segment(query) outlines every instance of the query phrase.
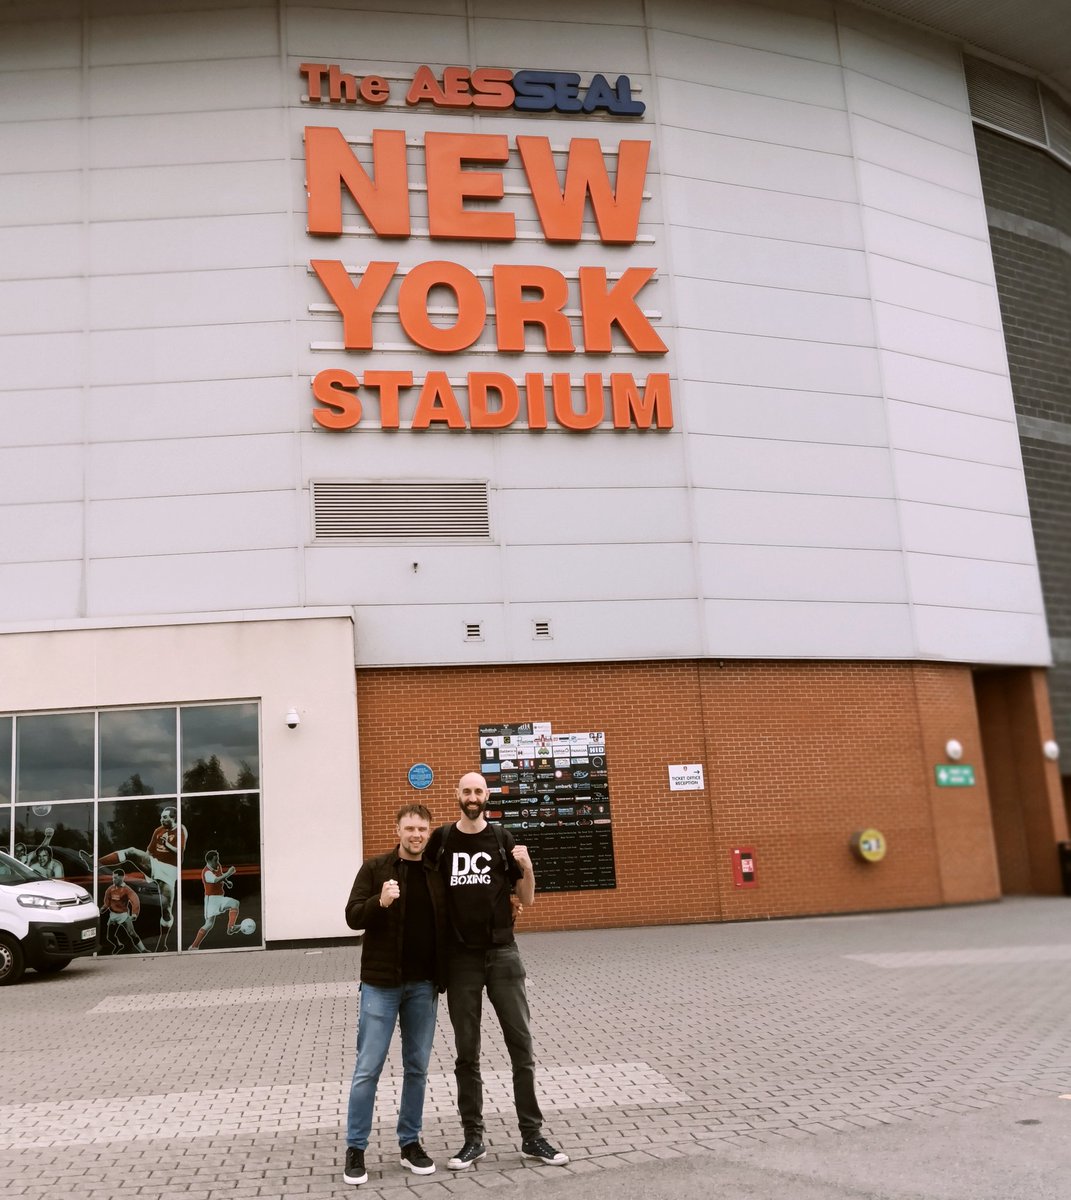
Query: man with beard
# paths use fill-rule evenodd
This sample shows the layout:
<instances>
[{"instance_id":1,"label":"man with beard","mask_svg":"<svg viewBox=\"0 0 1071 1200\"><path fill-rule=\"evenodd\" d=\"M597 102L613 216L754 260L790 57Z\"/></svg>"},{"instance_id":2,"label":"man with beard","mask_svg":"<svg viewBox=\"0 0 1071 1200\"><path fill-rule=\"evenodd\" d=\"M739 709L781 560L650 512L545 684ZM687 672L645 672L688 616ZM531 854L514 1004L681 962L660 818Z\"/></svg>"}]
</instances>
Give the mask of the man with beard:
<instances>
[{"instance_id":1,"label":"man with beard","mask_svg":"<svg viewBox=\"0 0 1071 1200\"><path fill-rule=\"evenodd\" d=\"M432 836L426 856L439 866L447 891L447 907L453 934L447 989L448 1009L455 1036L458 1107L465 1134L464 1147L446 1163L449 1170L464 1170L486 1155L480 1058L482 999L484 990L496 1013L512 1065L514 1099L522 1141L521 1156L552 1165L566 1164L569 1158L542 1137L542 1116L536 1096L534 1062L524 969L514 937L511 894L521 906L532 904L535 892L534 868L526 847L516 844L509 833L484 818L489 792L483 775L473 772L461 777L456 792L461 816L454 824L441 826Z\"/></svg>"}]
</instances>

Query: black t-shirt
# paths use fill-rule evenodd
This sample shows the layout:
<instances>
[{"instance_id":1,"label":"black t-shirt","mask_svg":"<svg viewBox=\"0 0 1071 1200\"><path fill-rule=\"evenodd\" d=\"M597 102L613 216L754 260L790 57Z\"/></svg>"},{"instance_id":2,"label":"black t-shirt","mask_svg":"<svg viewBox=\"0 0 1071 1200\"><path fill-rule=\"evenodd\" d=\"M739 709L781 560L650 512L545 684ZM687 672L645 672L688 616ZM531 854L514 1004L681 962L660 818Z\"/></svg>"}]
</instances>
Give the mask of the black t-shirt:
<instances>
[{"instance_id":1,"label":"black t-shirt","mask_svg":"<svg viewBox=\"0 0 1071 1200\"><path fill-rule=\"evenodd\" d=\"M503 830L508 864L504 861L495 832L489 825L477 834L464 834L454 824L445 828L441 869L447 889L448 909L455 937L469 948L484 949L513 942L510 898L513 883L523 874L509 854L514 840Z\"/></svg>"},{"instance_id":2,"label":"black t-shirt","mask_svg":"<svg viewBox=\"0 0 1071 1200\"><path fill-rule=\"evenodd\" d=\"M423 862L399 859L399 867L404 876L405 898L404 924L402 943L401 969L403 982L434 980L436 975L435 917Z\"/></svg>"}]
</instances>

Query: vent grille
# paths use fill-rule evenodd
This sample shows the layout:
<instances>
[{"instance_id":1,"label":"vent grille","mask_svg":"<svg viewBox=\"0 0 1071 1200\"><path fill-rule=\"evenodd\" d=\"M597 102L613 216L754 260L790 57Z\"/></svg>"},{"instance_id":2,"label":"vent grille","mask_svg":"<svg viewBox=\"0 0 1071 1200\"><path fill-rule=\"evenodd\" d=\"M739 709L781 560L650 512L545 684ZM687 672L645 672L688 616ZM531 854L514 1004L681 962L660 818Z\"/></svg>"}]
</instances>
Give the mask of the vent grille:
<instances>
[{"instance_id":1,"label":"vent grille","mask_svg":"<svg viewBox=\"0 0 1071 1200\"><path fill-rule=\"evenodd\" d=\"M1047 140L1039 90L1035 80L982 59L965 55L964 62L970 107L973 116L1014 135L1044 144Z\"/></svg>"},{"instance_id":2,"label":"vent grille","mask_svg":"<svg viewBox=\"0 0 1071 1200\"><path fill-rule=\"evenodd\" d=\"M546 619L535 619L533 622L533 639L538 640L552 640L551 622Z\"/></svg>"},{"instance_id":3,"label":"vent grille","mask_svg":"<svg viewBox=\"0 0 1071 1200\"><path fill-rule=\"evenodd\" d=\"M489 492L487 482L312 482L314 536L318 541L490 538Z\"/></svg>"},{"instance_id":4,"label":"vent grille","mask_svg":"<svg viewBox=\"0 0 1071 1200\"><path fill-rule=\"evenodd\" d=\"M467 622L464 627L464 640L472 642L475 641L483 641L483 634L481 622Z\"/></svg>"},{"instance_id":5,"label":"vent grille","mask_svg":"<svg viewBox=\"0 0 1071 1200\"><path fill-rule=\"evenodd\" d=\"M1066 162L1071 163L1071 106L1047 89L1042 88L1042 104L1050 148Z\"/></svg>"}]
</instances>

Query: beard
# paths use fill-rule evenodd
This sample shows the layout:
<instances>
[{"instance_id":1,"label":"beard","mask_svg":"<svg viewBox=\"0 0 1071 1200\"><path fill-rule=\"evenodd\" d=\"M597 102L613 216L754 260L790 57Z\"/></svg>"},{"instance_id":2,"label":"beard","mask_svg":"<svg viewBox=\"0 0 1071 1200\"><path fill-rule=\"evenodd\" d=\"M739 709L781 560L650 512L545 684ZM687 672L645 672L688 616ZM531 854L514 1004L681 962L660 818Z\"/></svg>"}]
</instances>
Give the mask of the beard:
<instances>
[{"instance_id":1,"label":"beard","mask_svg":"<svg viewBox=\"0 0 1071 1200\"><path fill-rule=\"evenodd\" d=\"M471 801L459 801L459 806L464 815L470 820L476 821L484 812L486 808L486 802Z\"/></svg>"}]
</instances>

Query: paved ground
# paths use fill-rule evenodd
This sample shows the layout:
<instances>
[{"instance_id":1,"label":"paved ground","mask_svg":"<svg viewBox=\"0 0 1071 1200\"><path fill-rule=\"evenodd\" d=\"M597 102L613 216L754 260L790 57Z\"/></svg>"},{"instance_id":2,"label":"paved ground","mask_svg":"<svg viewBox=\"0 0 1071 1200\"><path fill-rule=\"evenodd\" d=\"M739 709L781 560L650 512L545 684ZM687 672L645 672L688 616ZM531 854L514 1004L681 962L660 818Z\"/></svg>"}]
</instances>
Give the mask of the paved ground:
<instances>
[{"instance_id":1,"label":"paved ground","mask_svg":"<svg viewBox=\"0 0 1071 1200\"><path fill-rule=\"evenodd\" d=\"M548 1135L573 1157L566 1169L523 1165L517 1152L504 1055L493 1026L485 1039L490 1154L478 1167L454 1176L442 1163L462 1142L453 1103L449 1029L443 1004L425 1120L424 1144L441 1167L420 1180L398 1167L393 1136L395 1056L384 1081L367 1186L347 1189L340 1181L341 1127L353 1051L358 949L342 948L90 961L50 979L29 972L24 983L0 993L3 1032L0 1080L0 1195L33 1199L134 1196L150 1200L363 1195L363 1200L482 1196L490 1189L549 1199L725 1196L754 1200L1062 1200L1071 1196L1071 899L1037 899L950 910L761 923L523 935Z\"/></svg>"}]
</instances>

